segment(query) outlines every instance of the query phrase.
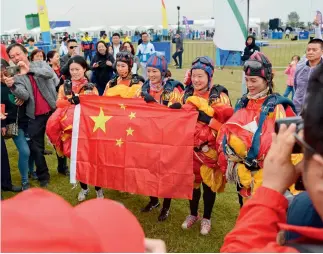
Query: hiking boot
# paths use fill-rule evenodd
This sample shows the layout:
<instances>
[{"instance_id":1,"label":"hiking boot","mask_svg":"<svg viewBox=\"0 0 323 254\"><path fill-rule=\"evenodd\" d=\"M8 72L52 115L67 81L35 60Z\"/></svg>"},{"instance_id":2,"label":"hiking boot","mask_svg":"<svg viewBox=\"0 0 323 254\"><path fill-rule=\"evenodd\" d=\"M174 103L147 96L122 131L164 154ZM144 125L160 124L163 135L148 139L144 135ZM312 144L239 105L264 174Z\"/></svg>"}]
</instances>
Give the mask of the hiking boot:
<instances>
[{"instance_id":1,"label":"hiking boot","mask_svg":"<svg viewBox=\"0 0 323 254\"><path fill-rule=\"evenodd\" d=\"M200 219L199 216L196 216L191 215L187 216L181 227L183 228L181 229L188 229L190 228Z\"/></svg>"},{"instance_id":2,"label":"hiking boot","mask_svg":"<svg viewBox=\"0 0 323 254\"><path fill-rule=\"evenodd\" d=\"M156 204L152 204L154 203L149 202L146 207L145 207L140 211L143 212L149 212L153 210L155 208L159 207L160 203L159 202Z\"/></svg>"},{"instance_id":3,"label":"hiking boot","mask_svg":"<svg viewBox=\"0 0 323 254\"><path fill-rule=\"evenodd\" d=\"M58 170L58 173L65 176L69 176L70 174L69 170L66 168L64 171Z\"/></svg>"},{"instance_id":4,"label":"hiking boot","mask_svg":"<svg viewBox=\"0 0 323 254\"><path fill-rule=\"evenodd\" d=\"M87 195L89 194L89 189L83 190L85 189L81 189L81 190L78 195L78 201L81 202L85 200Z\"/></svg>"},{"instance_id":5,"label":"hiking boot","mask_svg":"<svg viewBox=\"0 0 323 254\"><path fill-rule=\"evenodd\" d=\"M211 229L211 220L210 220L203 218L201 222L201 227L200 232L202 235L206 235L209 234L209 233Z\"/></svg>"},{"instance_id":6,"label":"hiking boot","mask_svg":"<svg viewBox=\"0 0 323 254\"><path fill-rule=\"evenodd\" d=\"M97 199L104 199L103 189L100 189L96 191Z\"/></svg>"},{"instance_id":7,"label":"hiking boot","mask_svg":"<svg viewBox=\"0 0 323 254\"><path fill-rule=\"evenodd\" d=\"M170 210L169 208L162 208L161 211L160 216L159 214L158 221L159 221L161 222L166 220L168 218Z\"/></svg>"}]
</instances>

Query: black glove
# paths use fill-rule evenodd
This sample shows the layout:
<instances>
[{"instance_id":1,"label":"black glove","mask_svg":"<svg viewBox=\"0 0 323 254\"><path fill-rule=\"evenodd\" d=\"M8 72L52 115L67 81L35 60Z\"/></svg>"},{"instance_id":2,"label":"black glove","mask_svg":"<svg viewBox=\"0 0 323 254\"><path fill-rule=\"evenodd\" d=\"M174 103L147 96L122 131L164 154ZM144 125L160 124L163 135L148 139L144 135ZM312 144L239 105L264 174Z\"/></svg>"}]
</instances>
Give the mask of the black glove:
<instances>
[{"instance_id":1,"label":"black glove","mask_svg":"<svg viewBox=\"0 0 323 254\"><path fill-rule=\"evenodd\" d=\"M75 104L76 105L80 104L80 100L78 95L77 97L73 91L72 93L72 97L68 100L71 104Z\"/></svg>"},{"instance_id":2,"label":"black glove","mask_svg":"<svg viewBox=\"0 0 323 254\"><path fill-rule=\"evenodd\" d=\"M147 94L144 95L144 99L146 103L154 102L158 102L154 99L154 97L147 93Z\"/></svg>"},{"instance_id":3,"label":"black glove","mask_svg":"<svg viewBox=\"0 0 323 254\"><path fill-rule=\"evenodd\" d=\"M183 106L179 103L177 102L169 106L169 108L174 109L181 109L182 107Z\"/></svg>"},{"instance_id":4,"label":"black glove","mask_svg":"<svg viewBox=\"0 0 323 254\"><path fill-rule=\"evenodd\" d=\"M200 121L204 123L209 124L212 118L213 117L208 116L205 112L199 110L198 121Z\"/></svg>"}]
</instances>

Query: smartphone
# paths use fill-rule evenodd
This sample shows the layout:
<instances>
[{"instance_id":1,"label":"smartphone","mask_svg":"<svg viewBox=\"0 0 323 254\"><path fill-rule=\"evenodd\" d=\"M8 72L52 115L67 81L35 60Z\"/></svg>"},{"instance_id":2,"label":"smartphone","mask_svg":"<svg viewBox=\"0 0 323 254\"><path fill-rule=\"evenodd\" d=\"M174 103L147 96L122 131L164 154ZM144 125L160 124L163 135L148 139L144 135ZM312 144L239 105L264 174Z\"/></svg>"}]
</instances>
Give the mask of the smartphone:
<instances>
[{"instance_id":1,"label":"smartphone","mask_svg":"<svg viewBox=\"0 0 323 254\"><path fill-rule=\"evenodd\" d=\"M1 109L1 113L4 114L5 114L5 104L0 104L1 106L0 105Z\"/></svg>"},{"instance_id":2,"label":"smartphone","mask_svg":"<svg viewBox=\"0 0 323 254\"><path fill-rule=\"evenodd\" d=\"M19 74L20 72L20 67L18 66L8 66L10 67L6 67L6 70L9 76L12 77L15 75Z\"/></svg>"},{"instance_id":3,"label":"smartphone","mask_svg":"<svg viewBox=\"0 0 323 254\"><path fill-rule=\"evenodd\" d=\"M303 123L303 121L302 117L298 116L296 117L290 117L276 120L275 125L275 132L278 133L281 125L284 124L288 127L292 124L296 124L297 127L296 132L298 133L302 127ZM302 153L302 147L298 144L296 143L294 147L292 152L293 154Z\"/></svg>"}]
</instances>

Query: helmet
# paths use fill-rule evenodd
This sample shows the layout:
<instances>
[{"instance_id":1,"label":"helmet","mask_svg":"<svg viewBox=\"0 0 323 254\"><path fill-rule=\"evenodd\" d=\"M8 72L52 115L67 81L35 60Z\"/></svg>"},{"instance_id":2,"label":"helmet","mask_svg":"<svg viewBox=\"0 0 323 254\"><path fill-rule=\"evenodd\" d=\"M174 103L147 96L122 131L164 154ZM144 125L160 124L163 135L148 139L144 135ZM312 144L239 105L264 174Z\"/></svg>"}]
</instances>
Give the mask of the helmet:
<instances>
[{"instance_id":1,"label":"helmet","mask_svg":"<svg viewBox=\"0 0 323 254\"><path fill-rule=\"evenodd\" d=\"M121 52L117 53L116 57L116 61L115 62L117 63L119 61L126 63L129 67L130 70L133 67L134 57L130 52L126 51L119 51Z\"/></svg>"},{"instance_id":2,"label":"helmet","mask_svg":"<svg viewBox=\"0 0 323 254\"><path fill-rule=\"evenodd\" d=\"M152 67L158 69L161 73L162 76L165 76L168 68L167 61L164 56L153 54L155 55L150 56L147 62L147 67Z\"/></svg>"},{"instance_id":3,"label":"helmet","mask_svg":"<svg viewBox=\"0 0 323 254\"><path fill-rule=\"evenodd\" d=\"M212 76L213 78L214 68L214 64L213 60L209 57L208 56L204 56L202 57L198 57L192 62L192 66L191 71L191 73L193 69L201 69L205 71L208 75L209 81L209 85L210 87Z\"/></svg>"},{"instance_id":4,"label":"helmet","mask_svg":"<svg viewBox=\"0 0 323 254\"><path fill-rule=\"evenodd\" d=\"M272 81L273 77L272 70L272 65L269 60L263 53L259 52L256 52L250 56L249 60L247 60L244 64L244 71L246 75L251 76L258 76L263 78L268 82L269 88L272 88Z\"/></svg>"}]
</instances>

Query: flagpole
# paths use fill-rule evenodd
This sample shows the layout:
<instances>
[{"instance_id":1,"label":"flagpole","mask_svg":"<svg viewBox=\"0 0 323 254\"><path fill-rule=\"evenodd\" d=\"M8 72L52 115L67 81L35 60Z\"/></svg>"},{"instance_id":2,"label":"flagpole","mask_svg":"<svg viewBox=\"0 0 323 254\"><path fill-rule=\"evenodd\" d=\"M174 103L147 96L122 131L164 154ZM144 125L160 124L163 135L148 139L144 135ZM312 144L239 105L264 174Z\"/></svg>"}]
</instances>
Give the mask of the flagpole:
<instances>
[{"instance_id":1,"label":"flagpole","mask_svg":"<svg viewBox=\"0 0 323 254\"><path fill-rule=\"evenodd\" d=\"M250 12L250 0L247 0L247 36L249 33L249 26Z\"/></svg>"}]
</instances>

